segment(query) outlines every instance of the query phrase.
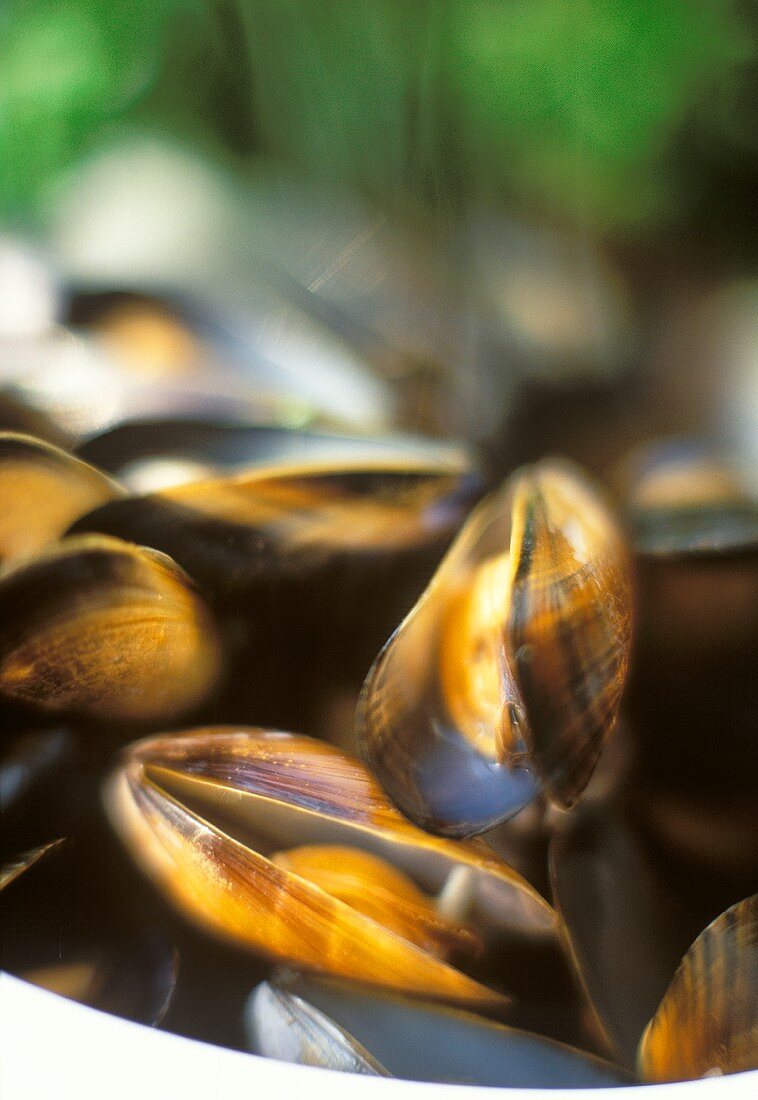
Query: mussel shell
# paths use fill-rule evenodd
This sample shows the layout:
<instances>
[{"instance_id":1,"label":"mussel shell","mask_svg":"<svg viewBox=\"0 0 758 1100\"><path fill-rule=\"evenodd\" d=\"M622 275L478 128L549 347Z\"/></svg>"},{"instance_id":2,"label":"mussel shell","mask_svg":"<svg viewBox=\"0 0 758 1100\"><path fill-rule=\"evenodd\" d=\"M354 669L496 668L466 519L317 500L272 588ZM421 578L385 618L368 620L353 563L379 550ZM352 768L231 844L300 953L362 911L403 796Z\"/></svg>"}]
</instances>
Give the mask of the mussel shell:
<instances>
[{"instance_id":1,"label":"mussel shell","mask_svg":"<svg viewBox=\"0 0 758 1100\"><path fill-rule=\"evenodd\" d=\"M60 448L70 448L74 441L72 436L42 412L26 404L12 387L2 387L0 391L0 430L20 433L41 439Z\"/></svg>"},{"instance_id":2,"label":"mussel shell","mask_svg":"<svg viewBox=\"0 0 758 1100\"><path fill-rule=\"evenodd\" d=\"M758 893L731 907L717 918L701 933L687 952L641 1041L638 1061L641 1074L651 1081L669 1081L758 1069Z\"/></svg>"},{"instance_id":3,"label":"mussel shell","mask_svg":"<svg viewBox=\"0 0 758 1100\"><path fill-rule=\"evenodd\" d=\"M115 722L169 721L196 708L216 685L220 670L220 644L211 616L190 580L167 556L111 538L89 536L64 540L35 558L0 573L0 698L41 711Z\"/></svg>"},{"instance_id":4,"label":"mussel shell","mask_svg":"<svg viewBox=\"0 0 758 1100\"><path fill-rule=\"evenodd\" d=\"M481 832L520 811L542 788L558 804L572 803L586 785L616 718L628 662L631 626L629 569L622 539L604 505L574 466L550 461L520 471L477 508L454 543L422 597L380 653L364 685L358 716L359 729L371 768L402 811L421 826L450 836Z\"/></svg>"},{"instance_id":5,"label":"mussel shell","mask_svg":"<svg viewBox=\"0 0 758 1100\"><path fill-rule=\"evenodd\" d=\"M737 467L703 443L693 440L672 440L641 449L628 460L624 479L627 483L626 497L635 549L641 556L668 559L740 553L750 549L758 551L758 502L750 497Z\"/></svg>"},{"instance_id":6,"label":"mussel shell","mask_svg":"<svg viewBox=\"0 0 758 1100\"><path fill-rule=\"evenodd\" d=\"M246 473L189 484L104 506L74 524L73 532L96 531L137 541L167 553L222 602L259 595L260 599L284 587L307 595L314 581L329 584L329 597L333 601L335 573L342 576L343 595L354 596L363 585L387 576L394 563L417 554L417 566L440 552L461 520L480 482L465 458L448 456L432 463L411 455L404 461L313 463L298 467L253 470Z\"/></svg>"},{"instance_id":7,"label":"mussel shell","mask_svg":"<svg viewBox=\"0 0 758 1100\"><path fill-rule=\"evenodd\" d=\"M731 880L719 881L706 866L681 865L667 852L661 854L635 822L633 801L629 808L618 795L584 803L564 819L551 841L550 866L554 902L561 916L568 951L611 1050L630 1068L634 1066L639 1038L660 1001L685 951L702 926L721 910L733 887Z\"/></svg>"},{"instance_id":8,"label":"mussel shell","mask_svg":"<svg viewBox=\"0 0 758 1100\"><path fill-rule=\"evenodd\" d=\"M32 554L57 538L79 517L106 502L124 495L123 490L113 481L98 470L55 446L30 436L0 431L0 563Z\"/></svg>"},{"instance_id":9,"label":"mussel shell","mask_svg":"<svg viewBox=\"0 0 758 1100\"><path fill-rule=\"evenodd\" d=\"M296 469L269 469L183 486L97 510L75 527L108 531L170 553L200 583L223 615L230 640L228 694L219 699L216 718L243 722L252 714L261 724L327 735L322 715L328 697L347 696L353 709L366 671L385 638L416 599L464 515L480 482L465 458L450 459L450 452L442 447L444 457L432 462L409 455L404 461L312 464Z\"/></svg>"},{"instance_id":10,"label":"mussel shell","mask_svg":"<svg viewBox=\"0 0 758 1100\"><path fill-rule=\"evenodd\" d=\"M405 1079L498 1086L546 1088L557 1087L591 1088L627 1083L629 1078L622 1070L583 1052L545 1038L482 1019L468 1013L363 988L354 984L297 975L278 975L252 992L246 1012L249 1039L254 1051L278 1057L353 1072L383 1072Z\"/></svg>"},{"instance_id":11,"label":"mussel shell","mask_svg":"<svg viewBox=\"0 0 758 1100\"><path fill-rule=\"evenodd\" d=\"M0 866L0 891L5 889L19 877L30 869L40 860L47 857L50 853L56 850L61 844L65 842L65 838L60 838L21 853L9 860L5 860Z\"/></svg>"},{"instance_id":12,"label":"mussel shell","mask_svg":"<svg viewBox=\"0 0 758 1100\"><path fill-rule=\"evenodd\" d=\"M411 456L436 462L448 455L451 463L463 461L467 454L463 447L423 438L406 436L369 437L290 428L267 424L251 424L232 420L186 419L164 419L129 421L85 441L76 451L80 457L120 478L136 492L154 470L156 478L162 469L166 477L175 472L175 480L157 488L200 479L191 472L201 464L207 471L207 477L249 469L320 462L407 459Z\"/></svg>"},{"instance_id":13,"label":"mussel shell","mask_svg":"<svg viewBox=\"0 0 758 1100\"><path fill-rule=\"evenodd\" d=\"M246 1007L247 1032L251 1050L255 1053L286 1062L372 1076L389 1076L388 1072L347 1032L302 998L272 983L263 982L253 990Z\"/></svg>"},{"instance_id":14,"label":"mussel shell","mask_svg":"<svg viewBox=\"0 0 758 1100\"><path fill-rule=\"evenodd\" d=\"M105 797L111 820L139 865L189 918L221 938L260 953L291 960L302 966L465 1003L498 1004L502 997L332 897L308 881L274 866L270 854L306 843L349 845L385 858L414 879L425 892L438 892L455 869L469 869L467 920L490 942L515 929L526 936L551 937L555 915L535 891L482 844L451 844L415 829L392 808L361 764L328 745L298 736L251 729L204 731L146 740L133 747L107 787Z\"/></svg>"}]
</instances>

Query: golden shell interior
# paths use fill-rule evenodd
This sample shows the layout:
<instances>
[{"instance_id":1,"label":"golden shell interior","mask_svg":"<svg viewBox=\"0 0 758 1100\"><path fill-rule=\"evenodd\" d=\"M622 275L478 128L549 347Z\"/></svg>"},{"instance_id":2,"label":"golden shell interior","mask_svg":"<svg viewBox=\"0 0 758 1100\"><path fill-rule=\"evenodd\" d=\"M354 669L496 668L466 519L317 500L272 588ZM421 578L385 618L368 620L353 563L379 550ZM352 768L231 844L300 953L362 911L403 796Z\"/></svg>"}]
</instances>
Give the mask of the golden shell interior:
<instances>
[{"instance_id":1,"label":"golden shell interior","mask_svg":"<svg viewBox=\"0 0 758 1100\"><path fill-rule=\"evenodd\" d=\"M627 670L631 631L631 596L628 564L622 538L609 512L578 471L566 463L546 462L518 472L473 513L418 603L388 642L366 680L359 710L359 727L371 767L400 809L422 826L458 836L484 830L520 810L542 786L558 804L571 804L585 786L616 718Z\"/></svg>"},{"instance_id":2,"label":"golden shell interior","mask_svg":"<svg viewBox=\"0 0 758 1100\"><path fill-rule=\"evenodd\" d=\"M55 446L30 436L8 432L0 432L0 564L29 556L56 539L79 517L108 501L122 497L125 493L117 483L93 467Z\"/></svg>"},{"instance_id":3,"label":"golden shell interior","mask_svg":"<svg viewBox=\"0 0 758 1100\"><path fill-rule=\"evenodd\" d=\"M441 892L453 872L467 874L465 894L466 922L493 939L505 930L550 937L554 929L554 914L545 901L510 868L479 843L452 844L418 831L392 808L362 764L322 742L293 735L251 729L239 731L203 730L141 742L134 746L108 785L105 802L115 827L142 868L189 918L214 934L245 948L310 969L455 1002L494 1006L503 999L445 961L366 914L273 857L307 843L348 847L390 863L429 896Z\"/></svg>"},{"instance_id":4,"label":"golden shell interior","mask_svg":"<svg viewBox=\"0 0 758 1100\"><path fill-rule=\"evenodd\" d=\"M38 556L0 574L0 696L45 712L75 715L109 721L167 721L189 712L206 698L217 683L221 661L220 643L212 618L188 577L167 556L101 535L65 539Z\"/></svg>"}]
</instances>

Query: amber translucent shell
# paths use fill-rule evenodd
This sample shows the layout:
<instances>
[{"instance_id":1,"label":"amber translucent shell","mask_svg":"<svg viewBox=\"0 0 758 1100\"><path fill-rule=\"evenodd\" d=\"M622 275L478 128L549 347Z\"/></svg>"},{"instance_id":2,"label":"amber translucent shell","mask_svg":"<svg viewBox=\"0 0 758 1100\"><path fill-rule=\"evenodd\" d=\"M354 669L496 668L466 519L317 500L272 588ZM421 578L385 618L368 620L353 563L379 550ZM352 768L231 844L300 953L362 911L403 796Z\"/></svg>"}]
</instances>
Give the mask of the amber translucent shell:
<instances>
[{"instance_id":1,"label":"amber translucent shell","mask_svg":"<svg viewBox=\"0 0 758 1100\"><path fill-rule=\"evenodd\" d=\"M401 810L419 825L451 836L483 831L517 812L542 788L558 804L571 805L586 785L616 718L627 670L631 627L631 598L628 561L621 536L600 498L576 468L563 462L548 461L520 470L472 514L423 595L380 654L364 685L358 716L359 729L372 770Z\"/></svg>"},{"instance_id":2,"label":"amber translucent shell","mask_svg":"<svg viewBox=\"0 0 758 1100\"><path fill-rule=\"evenodd\" d=\"M46 712L119 722L170 721L199 705L215 686L220 670L220 645L212 619L189 578L167 556L111 538L96 536L65 539L34 558L0 573L0 698Z\"/></svg>"},{"instance_id":3,"label":"amber translucent shell","mask_svg":"<svg viewBox=\"0 0 758 1100\"><path fill-rule=\"evenodd\" d=\"M756 894L728 909L702 932L684 957L656 1013L642 1037L638 1059L640 1074L649 1081L670 1081L731 1073L758 1068L758 898Z\"/></svg>"},{"instance_id":4,"label":"amber translucent shell","mask_svg":"<svg viewBox=\"0 0 758 1100\"><path fill-rule=\"evenodd\" d=\"M150 545L171 555L187 571L222 600L256 592L274 593L283 582L309 584L315 576L322 585L343 563L349 564L352 594L396 557L442 549L460 524L479 484L467 456L447 452L437 463L410 454L407 461L387 460L336 463L314 462L302 466L258 469L230 476L181 485L159 492L106 505L80 520L73 530L99 531Z\"/></svg>"},{"instance_id":5,"label":"amber translucent shell","mask_svg":"<svg viewBox=\"0 0 758 1100\"><path fill-rule=\"evenodd\" d=\"M447 958L455 952L473 955L479 954L484 948L475 931L464 922L455 920L438 910L432 898L416 887L412 879L386 860L354 848L331 845L305 845L273 856L272 861L278 866L312 882L329 894L440 958Z\"/></svg>"},{"instance_id":6,"label":"amber translucent shell","mask_svg":"<svg viewBox=\"0 0 758 1100\"><path fill-rule=\"evenodd\" d=\"M553 935L555 915L547 904L520 876L478 842L453 844L420 832L394 810L362 764L326 744L299 736L247 728L241 731L203 730L142 741L132 748L108 785L105 798L111 820L137 862L185 915L211 933L242 947L307 968L458 1003L495 1006L502 997L402 935L404 920L392 930L356 906L314 881L312 857L310 877L304 877L279 855L308 844L350 847L391 864L427 895L439 894L454 874L466 876L466 922L491 944L507 929L538 936ZM376 866L365 887L375 889ZM380 868L378 875L386 888L389 878ZM355 897L355 881L348 892Z\"/></svg>"},{"instance_id":7,"label":"amber translucent shell","mask_svg":"<svg viewBox=\"0 0 758 1100\"><path fill-rule=\"evenodd\" d=\"M93 467L53 445L26 435L0 431L0 563L30 555L56 539L79 517L108 501L122 497L125 493L115 482Z\"/></svg>"}]
</instances>

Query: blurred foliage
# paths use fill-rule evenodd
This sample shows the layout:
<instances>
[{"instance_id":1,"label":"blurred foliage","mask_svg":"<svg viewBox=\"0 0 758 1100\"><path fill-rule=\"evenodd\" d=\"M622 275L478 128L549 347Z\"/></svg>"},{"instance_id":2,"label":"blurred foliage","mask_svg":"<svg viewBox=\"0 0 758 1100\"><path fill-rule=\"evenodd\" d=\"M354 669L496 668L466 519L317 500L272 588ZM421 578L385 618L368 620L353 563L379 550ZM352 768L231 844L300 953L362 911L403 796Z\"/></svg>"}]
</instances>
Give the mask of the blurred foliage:
<instances>
[{"instance_id":1,"label":"blurred foliage","mask_svg":"<svg viewBox=\"0 0 758 1100\"><path fill-rule=\"evenodd\" d=\"M53 176L100 138L105 123L124 116L148 92L160 73L168 17L178 8L187 7L185 0L131 0L126 4L113 0L4 0L0 6L0 203L8 213L35 203L42 188Z\"/></svg>"},{"instance_id":2,"label":"blurred foliage","mask_svg":"<svg viewBox=\"0 0 758 1100\"><path fill-rule=\"evenodd\" d=\"M616 233L686 216L717 164L756 162L752 84L756 72L755 7L735 0L322 0L17 0L4 0L0 10L0 213L29 213L61 170L138 120L227 155L243 167L254 157L274 158L319 178L359 187L384 204L442 214L485 198Z\"/></svg>"},{"instance_id":3,"label":"blurred foliage","mask_svg":"<svg viewBox=\"0 0 758 1100\"><path fill-rule=\"evenodd\" d=\"M465 105L466 134L474 161L487 167L494 185L506 180L518 195L607 225L631 223L675 211L699 179L677 178L675 140L685 120L694 128L704 123L710 95L737 100L736 86L743 75L738 68L751 57L749 39L725 1L672 3L664 0L542 0L538 3L495 4L490 0L474 0L456 26L454 74ZM728 148L740 123L734 113L713 121L710 140Z\"/></svg>"}]
</instances>

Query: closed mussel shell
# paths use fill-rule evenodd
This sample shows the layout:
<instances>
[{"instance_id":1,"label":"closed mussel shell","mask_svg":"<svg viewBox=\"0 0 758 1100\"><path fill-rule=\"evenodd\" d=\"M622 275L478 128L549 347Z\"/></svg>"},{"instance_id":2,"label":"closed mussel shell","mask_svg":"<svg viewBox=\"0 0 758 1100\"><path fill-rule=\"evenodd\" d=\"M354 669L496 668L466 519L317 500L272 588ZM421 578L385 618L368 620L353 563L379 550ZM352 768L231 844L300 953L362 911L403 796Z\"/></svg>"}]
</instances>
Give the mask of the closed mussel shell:
<instances>
[{"instance_id":1,"label":"closed mussel shell","mask_svg":"<svg viewBox=\"0 0 758 1100\"><path fill-rule=\"evenodd\" d=\"M361 763L323 743L305 737L252 729L240 730L203 730L145 740L132 747L106 787L105 801L112 822L139 865L190 920L224 940L266 956L292 961L298 966L454 1002L494 1006L504 1002L501 995L479 984L453 965L443 952L428 951L400 930L390 930L371 915L319 885L323 878L303 877L303 865L280 857L305 845L335 845L353 849L393 866L380 879L385 890L400 871L427 895L439 897L441 926L454 908L476 933L469 939L485 950L506 932L544 939L554 934L554 914L545 901L516 873L480 843L454 844L421 832L396 813ZM375 889L375 879L368 878L365 889Z\"/></svg>"},{"instance_id":2,"label":"closed mussel shell","mask_svg":"<svg viewBox=\"0 0 758 1100\"><path fill-rule=\"evenodd\" d=\"M63 540L36 557L0 573L0 699L42 712L71 715L117 723L169 721L194 709L206 698L217 682L221 664L219 642L210 614L189 578L167 556L111 538L89 536Z\"/></svg>"},{"instance_id":3,"label":"closed mussel shell","mask_svg":"<svg viewBox=\"0 0 758 1100\"><path fill-rule=\"evenodd\" d=\"M469 1013L360 987L356 984L283 973L254 989L246 1010L248 1040L254 1051L284 1060L360 1073L384 1074L414 1080L455 1082L494 1086L590 1088L628 1083L629 1077L617 1067L560 1043L483 1019Z\"/></svg>"},{"instance_id":4,"label":"closed mussel shell","mask_svg":"<svg viewBox=\"0 0 758 1100\"><path fill-rule=\"evenodd\" d=\"M222 602L294 588L307 595L315 578L328 593L325 603L333 618L346 609L333 605L335 573L341 579L343 600L390 576L393 564L408 558L419 567L434 560L460 523L479 483L465 454L446 451L440 459L419 458L412 450L406 459L319 462L252 470L224 477L193 482L99 508L76 524L73 531L96 531L138 541L169 554Z\"/></svg>"},{"instance_id":5,"label":"closed mussel shell","mask_svg":"<svg viewBox=\"0 0 758 1100\"><path fill-rule=\"evenodd\" d=\"M753 895L731 907L714 920L698 937L687 952L640 1043L638 1062L641 1075L652 1081L668 1081L718 1075L758 1068L758 895Z\"/></svg>"},{"instance_id":6,"label":"closed mussel shell","mask_svg":"<svg viewBox=\"0 0 758 1100\"><path fill-rule=\"evenodd\" d=\"M291 428L268 424L252 424L230 420L168 417L161 419L128 421L86 441L76 449L79 456L122 480L133 492L142 493L225 474L243 473L249 469L321 463L406 460L412 457L437 463L447 458L453 466L468 457L464 447L418 436L376 437Z\"/></svg>"},{"instance_id":7,"label":"closed mussel shell","mask_svg":"<svg viewBox=\"0 0 758 1100\"><path fill-rule=\"evenodd\" d=\"M372 770L401 810L423 827L454 836L481 832L516 813L542 789L558 804L572 804L588 781L616 717L627 669L631 626L629 569L622 539L610 514L581 473L567 463L549 461L518 471L472 514L419 601L380 653L363 687L358 725Z\"/></svg>"},{"instance_id":8,"label":"closed mussel shell","mask_svg":"<svg viewBox=\"0 0 758 1100\"><path fill-rule=\"evenodd\" d=\"M123 490L112 480L100 471L53 445L33 437L9 432L0 432L0 563L30 555L56 539L79 517L106 502L124 496Z\"/></svg>"},{"instance_id":9,"label":"closed mussel shell","mask_svg":"<svg viewBox=\"0 0 758 1100\"><path fill-rule=\"evenodd\" d=\"M249 1043L253 1052L282 1061L372 1076L389 1076L388 1072L346 1031L303 998L273 983L263 982L253 990L246 1007L246 1024Z\"/></svg>"},{"instance_id":10,"label":"closed mussel shell","mask_svg":"<svg viewBox=\"0 0 758 1100\"><path fill-rule=\"evenodd\" d=\"M75 530L98 530L149 545L168 553L202 585L223 618L229 643L228 694L219 700L218 716L233 721L253 714L260 723L279 728L296 728L353 745L353 711L366 671L385 638L416 599L465 514L480 483L466 455L444 447L434 460L406 450L406 458L309 463L296 467L270 467L184 485L103 507L77 523ZM329 712L333 701L342 713L335 725Z\"/></svg>"}]
</instances>

